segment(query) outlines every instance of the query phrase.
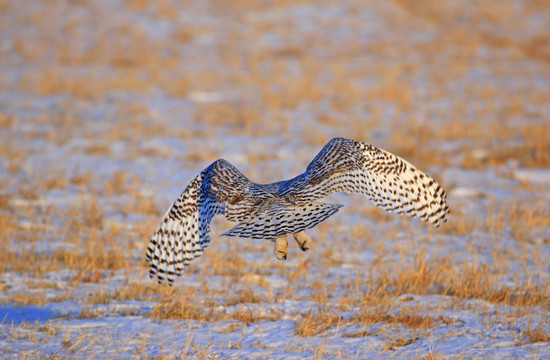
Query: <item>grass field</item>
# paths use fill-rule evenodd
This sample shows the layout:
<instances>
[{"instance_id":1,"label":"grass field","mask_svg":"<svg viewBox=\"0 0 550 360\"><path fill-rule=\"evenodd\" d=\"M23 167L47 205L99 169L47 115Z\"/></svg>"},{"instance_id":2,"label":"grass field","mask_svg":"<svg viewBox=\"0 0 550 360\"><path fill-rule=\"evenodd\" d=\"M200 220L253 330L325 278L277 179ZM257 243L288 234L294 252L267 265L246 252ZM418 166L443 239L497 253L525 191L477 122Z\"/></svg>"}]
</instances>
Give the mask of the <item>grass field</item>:
<instances>
[{"instance_id":1,"label":"grass field","mask_svg":"<svg viewBox=\"0 0 550 360\"><path fill-rule=\"evenodd\" d=\"M222 1L0 0L0 359L134 358L139 359L363 359L369 358L454 359L550 359L550 7L547 1L394 0L390 1ZM326 142L337 136L368 142L399 155L435 177L447 191L451 213L448 223L436 229L415 220L382 212L363 197L337 194L331 200L345 205L339 213L308 232L314 241L312 251L303 254L292 242L287 262L276 261L270 241L218 237L233 225L219 217L214 221L211 247L170 287L150 281L144 257L146 246L164 211L198 172L220 157L231 161L254 182L266 183L298 176Z\"/></svg>"}]
</instances>

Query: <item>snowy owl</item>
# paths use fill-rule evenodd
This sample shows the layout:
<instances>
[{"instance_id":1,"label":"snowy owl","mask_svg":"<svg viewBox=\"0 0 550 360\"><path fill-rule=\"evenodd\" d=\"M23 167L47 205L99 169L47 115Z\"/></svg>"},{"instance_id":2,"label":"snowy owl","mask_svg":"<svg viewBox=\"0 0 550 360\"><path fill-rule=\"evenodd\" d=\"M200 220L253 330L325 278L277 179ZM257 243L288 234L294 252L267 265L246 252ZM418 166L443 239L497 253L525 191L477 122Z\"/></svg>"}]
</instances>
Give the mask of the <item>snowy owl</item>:
<instances>
[{"instance_id":1,"label":"snowy owl","mask_svg":"<svg viewBox=\"0 0 550 360\"><path fill-rule=\"evenodd\" d=\"M358 193L366 196L378 206L385 210L420 218L436 226L445 221L449 210L445 200L446 194L437 182L400 157L366 143L343 138L334 138L324 147L308 166L305 172L292 179L268 184L253 183L227 161L220 158L195 177L181 195L166 212L159 227L151 238L145 259L149 264L151 278L156 277L160 284L166 280L172 285L175 276L179 276L191 260L201 255L210 242L210 222L215 215L223 214L227 220L239 223L223 235L274 241L275 256L280 260L286 260L288 248L287 235L292 233L302 251L309 250L310 238L302 231L312 228L338 211L341 205L323 203L316 200L337 192Z\"/></svg>"}]
</instances>

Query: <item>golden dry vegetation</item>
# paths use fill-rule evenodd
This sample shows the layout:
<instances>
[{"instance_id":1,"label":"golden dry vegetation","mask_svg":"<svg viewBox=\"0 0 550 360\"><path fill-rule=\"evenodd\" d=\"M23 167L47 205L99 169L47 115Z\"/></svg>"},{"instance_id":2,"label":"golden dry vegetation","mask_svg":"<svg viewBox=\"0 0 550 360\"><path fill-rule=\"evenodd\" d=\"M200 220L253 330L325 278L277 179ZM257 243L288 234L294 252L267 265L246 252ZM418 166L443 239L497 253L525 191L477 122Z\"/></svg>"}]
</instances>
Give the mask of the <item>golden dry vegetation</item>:
<instances>
[{"instance_id":1,"label":"golden dry vegetation","mask_svg":"<svg viewBox=\"0 0 550 360\"><path fill-rule=\"evenodd\" d=\"M28 358L96 356L109 349L142 358L208 358L222 350L258 349L296 353L315 358L359 359L374 354L436 359L452 357L436 346L465 326L458 314L473 313L484 330L507 328L497 336L512 338L510 348L525 348L534 360L548 355L550 313L550 183L544 176L550 174L550 37L546 32L550 17L550 5L544 1L359 1L339 2L175 1L44 1L0 1L0 315L6 314L0 334L11 346L0 355ZM231 224L216 219L212 245L171 288L148 280L144 255L146 244L165 209L195 173L221 156L235 163L255 182L270 182L297 175L331 137L350 137L383 147L426 169L447 189L452 212L448 223L437 229L385 213L357 197L336 197L347 205L340 214L312 230L313 250L304 254L291 244L288 262L280 263L272 256L272 243L218 237ZM73 328L62 321L115 318L141 319L187 331L178 345L165 338L159 351L153 337L113 340L105 327L106 336ZM276 349L262 339L251 345L246 339L278 321L292 341ZM63 310L42 322L24 318L9 323L21 308L54 308ZM428 352L407 353L407 348L432 338L443 328L451 331L433 342ZM352 351L329 344L334 337L367 342ZM204 327L213 338L242 333L241 340L226 343L200 339ZM366 341L372 338L381 339L382 347Z\"/></svg>"}]
</instances>

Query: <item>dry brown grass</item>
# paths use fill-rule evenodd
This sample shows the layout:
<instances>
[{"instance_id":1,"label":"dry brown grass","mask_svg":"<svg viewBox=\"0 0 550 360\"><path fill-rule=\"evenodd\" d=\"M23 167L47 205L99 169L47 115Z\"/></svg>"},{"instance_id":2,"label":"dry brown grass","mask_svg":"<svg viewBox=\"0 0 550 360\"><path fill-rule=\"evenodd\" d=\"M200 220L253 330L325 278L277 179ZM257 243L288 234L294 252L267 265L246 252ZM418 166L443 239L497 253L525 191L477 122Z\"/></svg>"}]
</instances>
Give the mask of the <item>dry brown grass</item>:
<instances>
[{"instance_id":1,"label":"dry brown grass","mask_svg":"<svg viewBox=\"0 0 550 360\"><path fill-rule=\"evenodd\" d=\"M550 284L546 283L535 285L528 280L518 283L515 287L501 286L497 280L499 275L490 273L490 268L486 265L471 264L463 266L463 271L457 272L454 265L447 258L438 264L431 265L421 258L414 265L389 272L379 269L379 276L369 291L369 295L377 297L392 296L397 296L405 294L433 294L450 295L462 299L468 299L475 298L485 300L493 303L510 305L521 307L541 306L546 309L550 308Z\"/></svg>"},{"instance_id":2,"label":"dry brown grass","mask_svg":"<svg viewBox=\"0 0 550 360\"><path fill-rule=\"evenodd\" d=\"M228 306L239 304L262 303L267 301L267 299L253 290L252 287L249 287L245 289L240 289L228 297L225 305Z\"/></svg>"},{"instance_id":3,"label":"dry brown grass","mask_svg":"<svg viewBox=\"0 0 550 360\"><path fill-rule=\"evenodd\" d=\"M247 263L239 252L235 250L236 251L220 252L211 251L206 255L211 266L212 267L204 269L204 275L215 275L239 277L245 275L247 272L247 268L250 268L250 264Z\"/></svg>"},{"instance_id":4,"label":"dry brown grass","mask_svg":"<svg viewBox=\"0 0 550 360\"><path fill-rule=\"evenodd\" d=\"M179 6L169 1L131 0L114 13L91 1L50 1L47 8L1 3L1 29L15 29L5 36L9 55L0 58L2 90L24 100L3 97L0 112L0 152L3 175L0 179L0 275L26 277L25 288L17 292L7 283L0 283L5 302L42 306L57 301L84 301L81 318L109 316L91 305L130 301L157 302L149 316L155 319L184 319L205 322L233 320L238 328L259 321L279 320L281 315L257 312L254 305L286 301L315 301L320 308L296 319L294 335L312 337L353 324L363 324L367 330L343 334L352 337L371 336L371 324L412 329L414 335L388 339L386 351L415 343L423 330L451 324L423 308L407 308L397 297L436 294L452 297L448 310L467 306L463 300L479 299L503 308L510 305L518 308L514 318L550 309L549 282L530 275L530 269L545 275L550 213L543 195L548 186L537 187L528 181L499 189L511 197L504 200L483 196L467 200L488 207L484 218L455 207L449 220L439 231L413 226L375 208L358 205L351 211L370 220L353 224L347 234L336 222L320 227L318 248L294 262L249 261L243 253L271 251L270 245L250 246L243 241L225 242L214 235L212 247L183 274L204 285L199 289L187 288L184 279L179 290L147 281L142 251L161 214L155 190L148 172L125 171L125 164L154 166L152 160L179 159L183 168L198 168L235 149L212 145L223 137L271 137L300 142L292 151L303 164L334 135L367 141L396 153L436 176L446 189L465 185L443 176L449 167L493 172L500 181L514 176L514 168L550 168L550 128L546 111L550 97L536 83L549 77L550 37L531 28L530 16L549 9L546 1L531 1L519 11L510 1L464 4L456 0L397 0L381 7L369 2L369 9L391 29L392 37L345 41L316 33L302 35L299 24L287 18L283 24L260 17L295 6L296 2L259 3L247 0L209 7L208 16L223 20L190 25L179 21ZM253 171L266 178L279 178L280 168L268 170L276 159L272 149L253 149L243 141L242 150ZM165 37L155 37L123 12L147 16L174 25ZM550 341L544 325L527 327L517 339L518 344ZM146 141L172 139L206 146L189 147L185 154ZM90 159L101 166L107 158L122 166L105 177L80 159ZM454 237L467 242L456 257L442 251L435 238L454 246ZM319 24L325 32L340 33L340 20L322 19ZM352 260L343 255L371 251L376 255L370 263ZM77 195L77 201L46 202L51 193ZM356 266L358 275L342 279L332 274L347 266ZM411 41L407 35L428 30L430 41ZM345 30L360 35L362 22L346 21ZM288 280L288 285L273 290L270 275ZM269 46L264 39L277 35L282 46ZM228 18L243 26L242 32L223 24ZM214 278L226 287L215 291L207 285ZM354 317L343 319L339 312L360 309ZM62 287L47 277L63 273ZM198 357L208 358L208 349L193 348ZM351 13L367 5L351 2ZM119 286L115 291L105 290L112 280ZM86 11L87 17L72 11L74 6ZM486 74L480 81L472 75L475 71ZM23 74L15 81L5 74ZM434 352L425 358L443 358ZM425 256L422 249L437 249ZM499 186L488 180L484 187Z\"/></svg>"},{"instance_id":5,"label":"dry brown grass","mask_svg":"<svg viewBox=\"0 0 550 360\"><path fill-rule=\"evenodd\" d=\"M157 297L164 298L168 298L179 295L179 291L171 287L163 286L160 287L155 284L139 282L131 282L115 291L110 296L111 300L118 301L136 300L141 301L150 301ZM189 291L189 296L193 296L193 291Z\"/></svg>"},{"instance_id":6,"label":"dry brown grass","mask_svg":"<svg viewBox=\"0 0 550 360\"><path fill-rule=\"evenodd\" d=\"M521 345L540 342L550 342L550 335L548 332L548 324L543 325L539 324L534 330L530 325L523 332L521 335L527 337L527 340L518 343L518 346Z\"/></svg>"},{"instance_id":7,"label":"dry brown grass","mask_svg":"<svg viewBox=\"0 0 550 360\"><path fill-rule=\"evenodd\" d=\"M258 312L245 303L241 303L234 311L225 311L217 304L210 301L201 301L196 298L194 292L185 297L180 296L176 299L166 297L153 307L148 317L160 319L174 319L195 320L203 322L207 322L235 320L245 324L254 323L260 321L272 321L277 320L277 316Z\"/></svg>"},{"instance_id":8,"label":"dry brown grass","mask_svg":"<svg viewBox=\"0 0 550 360\"><path fill-rule=\"evenodd\" d=\"M343 321L342 320L341 315L332 313L332 311L328 309L319 309L318 312L311 311L295 323L294 335L306 337L317 335L333 327L339 327Z\"/></svg>"},{"instance_id":9,"label":"dry brown grass","mask_svg":"<svg viewBox=\"0 0 550 360\"><path fill-rule=\"evenodd\" d=\"M419 337L411 338L407 338L399 337L401 338L394 339L386 344L386 346L385 351L394 350L396 346L397 347L402 347L407 346L421 339Z\"/></svg>"},{"instance_id":10,"label":"dry brown grass","mask_svg":"<svg viewBox=\"0 0 550 360\"><path fill-rule=\"evenodd\" d=\"M410 310L402 309L399 313L395 313L395 309L385 308L381 305L376 307L368 308L362 308L353 320L362 324L369 325L382 322L385 323L401 325L414 329L429 329L441 324L441 321L439 321L430 316L417 314L415 309Z\"/></svg>"},{"instance_id":11,"label":"dry brown grass","mask_svg":"<svg viewBox=\"0 0 550 360\"><path fill-rule=\"evenodd\" d=\"M204 304L198 303L191 298L179 298L178 300L164 303L160 303L153 308L149 316L153 318L164 319L183 319L188 320L211 321L216 321L217 312L212 307L208 307Z\"/></svg>"},{"instance_id":12,"label":"dry brown grass","mask_svg":"<svg viewBox=\"0 0 550 360\"><path fill-rule=\"evenodd\" d=\"M79 320L80 319L94 319L103 317L105 315L105 311L101 310L88 308L85 308L81 310L81 311L78 315Z\"/></svg>"},{"instance_id":13,"label":"dry brown grass","mask_svg":"<svg viewBox=\"0 0 550 360\"><path fill-rule=\"evenodd\" d=\"M484 220L483 225L491 236L497 237L504 232L508 232L514 239L520 243L543 243L547 240L544 238L547 233L546 231L550 225L550 210L547 205L545 200L536 199L519 202L515 200L499 201L493 201L490 203L489 214ZM534 193L538 192L541 190L528 184L522 189L515 189L520 192L526 189Z\"/></svg>"},{"instance_id":14,"label":"dry brown grass","mask_svg":"<svg viewBox=\"0 0 550 360\"><path fill-rule=\"evenodd\" d=\"M334 333L338 332L340 328L352 324L360 324L368 326L379 323L383 323L415 329L427 329L442 325L443 322L430 316L417 314L415 309L402 309L398 312L390 307L389 302L381 299L377 302L385 304L373 307L364 306L351 318L345 319L338 313L334 313L333 310L327 307L321 307L316 310L312 310L306 314L302 315L299 320L295 321L294 335L299 336L306 337L319 335L329 329L334 328ZM372 331L358 331L360 332L346 333L343 336L350 337L361 337L374 335Z\"/></svg>"},{"instance_id":15,"label":"dry brown grass","mask_svg":"<svg viewBox=\"0 0 550 360\"><path fill-rule=\"evenodd\" d=\"M44 306L52 302L46 297L44 292L34 292L32 293L19 293L12 296L6 299L5 302L15 303L18 306L26 306L31 305Z\"/></svg>"}]
</instances>

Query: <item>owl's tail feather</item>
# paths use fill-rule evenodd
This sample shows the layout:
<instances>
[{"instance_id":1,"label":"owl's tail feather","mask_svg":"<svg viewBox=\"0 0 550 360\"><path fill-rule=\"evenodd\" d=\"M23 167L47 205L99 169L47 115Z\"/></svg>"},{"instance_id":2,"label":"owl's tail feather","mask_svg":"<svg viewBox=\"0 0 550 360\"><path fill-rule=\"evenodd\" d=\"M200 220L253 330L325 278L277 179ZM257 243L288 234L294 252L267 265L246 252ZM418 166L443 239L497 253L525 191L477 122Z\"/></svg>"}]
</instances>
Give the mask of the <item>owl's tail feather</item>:
<instances>
[{"instance_id":1,"label":"owl's tail feather","mask_svg":"<svg viewBox=\"0 0 550 360\"><path fill-rule=\"evenodd\" d=\"M342 205L329 204L317 202L311 202L299 207L289 205L288 203L277 201L273 201L263 206L249 219L240 223L221 236L237 236L247 238L272 240L284 235L297 233L313 227L337 212Z\"/></svg>"}]
</instances>

